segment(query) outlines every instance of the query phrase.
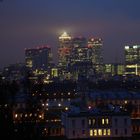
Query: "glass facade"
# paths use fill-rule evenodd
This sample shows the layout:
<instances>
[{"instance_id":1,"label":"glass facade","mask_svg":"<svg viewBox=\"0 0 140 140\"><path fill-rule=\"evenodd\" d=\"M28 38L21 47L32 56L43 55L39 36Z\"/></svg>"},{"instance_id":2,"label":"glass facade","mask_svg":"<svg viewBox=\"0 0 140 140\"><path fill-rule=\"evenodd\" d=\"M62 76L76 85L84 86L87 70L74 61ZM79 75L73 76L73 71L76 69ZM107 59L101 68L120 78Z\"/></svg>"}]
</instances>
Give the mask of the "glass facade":
<instances>
[{"instance_id":1,"label":"glass facade","mask_svg":"<svg viewBox=\"0 0 140 140\"><path fill-rule=\"evenodd\" d=\"M130 75L140 75L140 45L135 45L131 46L125 46L125 74Z\"/></svg>"}]
</instances>

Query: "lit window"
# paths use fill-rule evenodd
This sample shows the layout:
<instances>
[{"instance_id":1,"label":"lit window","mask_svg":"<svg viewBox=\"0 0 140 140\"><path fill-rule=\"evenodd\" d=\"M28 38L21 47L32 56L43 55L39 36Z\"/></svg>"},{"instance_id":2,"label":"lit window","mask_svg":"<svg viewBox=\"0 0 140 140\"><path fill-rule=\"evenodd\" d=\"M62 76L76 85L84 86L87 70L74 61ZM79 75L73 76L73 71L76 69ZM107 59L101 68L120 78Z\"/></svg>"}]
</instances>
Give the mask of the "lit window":
<instances>
[{"instance_id":1,"label":"lit window","mask_svg":"<svg viewBox=\"0 0 140 140\"><path fill-rule=\"evenodd\" d=\"M95 123L95 119L92 119L93 126Z\"/></svg>"},{"instance_id":2,"label":"lit window","mask_svg":"<svg viewBox=\"0 0 140 140\"><path fill-rule=\"evenodd\" d=\"M91 106L88 106L88 109L91 109Z\"/></svg>"},{"instance_id":3,"label":"lit window","mask_svg":"<svg viewBox=\"0 0 140 140\"><path fill-rule=\"evenodd\" d=\"M105 124L105 120L103 118L102 120L102 124Z\"/></svg>"},{"instance_id":4,"label":"lit window","mask_svg":"<svg viewBox=\"0 0 140 140\"><path fill-rule=\"evenodd\" d=\"M134 49L138 48L138 46L134 45L136 46L133 46Z\"/></svg>"},{"instance_id":5,"label":"lit window","mask_svg":"<svg viewBox=\"0 0 140 140\"><path fill-rule=\"evenodd\" d=\"M98 135L101 136L102 136L102 129L98 129Z\"/></svg>"},{"instance_id":6,"label":"lit window","mask_svg":"<svg viewBox=\"0 0 140 140\"><path fill-rule=\"evenodd\" d=\"M106 129L103 130L103 135L106 136L107 134Z\"/></svg>"},{"instance_id":7,"label":"lit window","mask_svg":"<svg viewBox=\"0 0 140 140\"><path fill-rule=\"evenodd\" d=\"M67 107L65 107L66 112L69 108Z\"/></svg>"},{"instance_id":8,"label":"lit window","mask_svg":"<svg viewBox=\"0 0 140 140\"><path fill-rule=\"evenodd\" d=\"M126 104L129 102L126 100L123 102Z\"/></svg>"},{"instance_id":9,"label":"lit window","mask_svg":"<svg viewBox=\"0 0 140 140\"><path fill-rule=\"evenodd\" d=\"M109 125L109 119L105 119L107 125L108 123Z\"/></svg>"},{"instance_id":10,"label":"lit window","mask_svg":"<svg viewBox=\"0 0 140 140\"><path fill-rule=\"evenodd\" d=\"M111 135L111 130L109 128L107 131L107 135L111 136L109 135Z\"/></svg>"},{"instance_id":11,"label":"lit window","mask_svg":"<svg viewBox=\"0 0 140 140\"><path fill-rule=\"evenodd\" d=\"M90 118L88 122L89 124L90 126L91 124L91 120Z\"/></svg>"},{"instance_id":12,"label":"lit window","mask_svg":"<svg viewBox=\"0 0 140 140\"><path fill-rule=\"evenodd\" d=\"M90 132L90 136L93 136L93 130L91 128Z\"/></svg>"},{"instance_id":13,"label":"lit window","mask_svg":"<svg viewBox=\"0 0 140 140\"><path fill-rule=\"evenodd\" d=\"M19 115L15 114L15 118L19 117L17 116Z\"/></svg>"},{"instance_id":14,"label":"lit window","mask_svg":"<svg viewBox=\"0 0 140 140\"><path fill-rule=\"evenodd\" d=\"M94 129L94 136L97 136L97 131L98 130Z\"/></svg>"},{"instance_id":15,"label":"lit window","mask_svg":"<svg viewBox=\"0 0 140 140\"><path fill-rule=\"evenodd\" d=\"M129 46L125 46L125 49L129 49Z\"/></svg>"},{"instance_id":16,"label":"lit window","mask_svg":"<svg viewBox=\"0 0 140 140\"><path fill-rule=\"evenodd\" d=\"M106 119L102 119L102 124L104 125L105 124L109 124L109 119L107 117Z\"/></svg>"}]
</instances>

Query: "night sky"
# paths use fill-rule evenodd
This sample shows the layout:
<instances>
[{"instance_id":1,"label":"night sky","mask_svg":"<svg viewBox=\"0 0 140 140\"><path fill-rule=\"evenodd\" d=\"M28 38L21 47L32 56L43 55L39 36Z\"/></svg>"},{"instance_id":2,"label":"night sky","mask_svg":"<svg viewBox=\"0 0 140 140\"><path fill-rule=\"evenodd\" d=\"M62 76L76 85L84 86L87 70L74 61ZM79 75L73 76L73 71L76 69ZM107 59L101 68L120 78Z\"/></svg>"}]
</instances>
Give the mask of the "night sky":
<instances>
[{"instance_id":1,"label":"night sky","mask_svg":"<svg viewBox=\"0 0 140 140\"><path fill-rule=\"evenodd\" d=\"M13 63L20 62L24 62L24 48L31 48L36 46L40 44L50 44L53 49L54 55L56 60L56 49L58 45L57 38L63 31L67 31L69 33L74 36L97 37L103 38L104 42L103 51L104 49L104 58L105 62L123 62L123 51L124 45L129 44L140 44L140 0L0 0L0 67Z\"/></svg>"}]
</instances>

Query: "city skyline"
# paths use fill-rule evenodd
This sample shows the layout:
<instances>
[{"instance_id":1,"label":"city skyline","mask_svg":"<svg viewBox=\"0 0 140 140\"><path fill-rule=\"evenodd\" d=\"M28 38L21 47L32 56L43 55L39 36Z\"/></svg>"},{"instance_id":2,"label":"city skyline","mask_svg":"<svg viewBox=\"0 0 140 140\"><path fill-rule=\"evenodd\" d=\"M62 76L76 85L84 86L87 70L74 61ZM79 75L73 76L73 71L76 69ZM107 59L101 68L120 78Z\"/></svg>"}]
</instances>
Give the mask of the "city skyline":
<instances>
[{"instance_id":1,"label":"city skyline","mask_svg":"<svg viewBox=\"0 0 140 140\"><path fill-rule=\"evenodd\" d=\"M123 60L124 46L131 44L139 44L139 38L140 30L139 26L140 20L139 14L140 10L139 9L140 1L136 0L135 1L131 0L128 0L127 3L123 1L112 0L100 1L96 0L92 1L92 0L85 1L85 0L70 1L60 0L62 1L52 0L45 1L31 0L30 2L26 0L22 1L16 0L13 1L7 0L0 2L0 14L1 18L0 29L0 44L1 48L0 55L0 67L2 67L12 63L20 62L24 62L24 48L32 48L37 45L48 44L51 46L54 53L54 58L56 55L56 51L58 47L58 37L63 31L67 31L71 35L75 37L78 36L83 36L87 38L92 37L99 37L103 38L103 46L104 58L105 62L113 62L117 61L120 62Z\"/></svg>"}]
</instances>

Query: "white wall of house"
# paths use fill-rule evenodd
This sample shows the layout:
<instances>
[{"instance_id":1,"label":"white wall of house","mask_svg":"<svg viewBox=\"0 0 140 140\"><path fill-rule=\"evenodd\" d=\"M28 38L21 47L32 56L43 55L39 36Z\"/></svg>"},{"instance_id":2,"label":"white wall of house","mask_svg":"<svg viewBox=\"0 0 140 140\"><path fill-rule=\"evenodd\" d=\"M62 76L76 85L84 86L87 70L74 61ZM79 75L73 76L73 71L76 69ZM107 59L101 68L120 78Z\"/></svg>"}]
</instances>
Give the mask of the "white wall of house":
<instances>
[{"instance_id":1,"label":"white wall of house","mask_svg":"<svg viewBox=\"0 0 140 140\"><path fill-rule=\"evenodd\" d=\"M130 137L132 136L131 131L131 120L129 116L125 116L121 115L117 116L118 115L114 116L115 115L111 116L93 116L96 120L101 122L101 124L99 126L98 123L95 127L94 125L90 126L89 123L89 119L92 119L87 116L79 116L73 117L69 116L66 114L64 115L63 113L63 117L62 121L64 126L65 132L65 136L69 139L85 138L100 137ZM102 123L102 118L106 118L109 120L109 124L102 124Z\"/></svg>"}]
</instances>

